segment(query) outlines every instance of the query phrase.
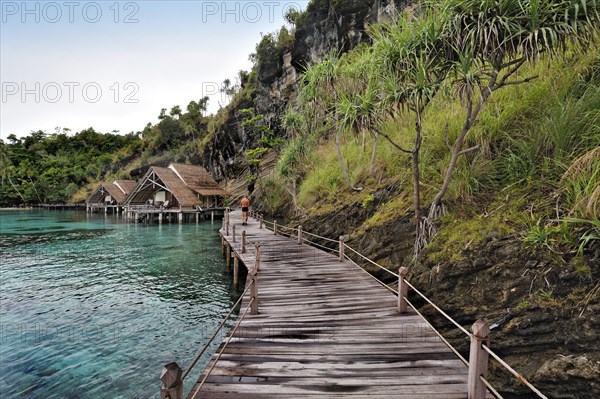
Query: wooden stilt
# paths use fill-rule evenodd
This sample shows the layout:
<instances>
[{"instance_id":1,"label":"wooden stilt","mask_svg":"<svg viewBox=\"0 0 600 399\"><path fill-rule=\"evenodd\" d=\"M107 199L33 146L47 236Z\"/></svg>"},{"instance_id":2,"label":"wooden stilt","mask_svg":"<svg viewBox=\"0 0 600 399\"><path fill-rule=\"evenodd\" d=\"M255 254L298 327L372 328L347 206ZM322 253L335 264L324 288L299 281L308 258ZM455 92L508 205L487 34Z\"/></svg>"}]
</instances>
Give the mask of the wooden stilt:
<instances>
[{"instance_id":1,"label":"wooden stilt","mask_svg":"<svg viewBox=\"0 0 600 399\"><path fill-rule=\"evenodd\" d=\"M226 260L227 270L229 270L231 265L231 247L227 242L226 247Z\"/></svg>"},{"instance_id":2,"label":"wooden stilt","mask_svg":"<svg viewBox=\"0 0 600 399\"><path fill-rule=\"evenodd\" d=\"M236 290L238 288L239 276L239 259L237 255L234 256L234 261L233 280L233 285Z\"/></svg>"}]
</instances>

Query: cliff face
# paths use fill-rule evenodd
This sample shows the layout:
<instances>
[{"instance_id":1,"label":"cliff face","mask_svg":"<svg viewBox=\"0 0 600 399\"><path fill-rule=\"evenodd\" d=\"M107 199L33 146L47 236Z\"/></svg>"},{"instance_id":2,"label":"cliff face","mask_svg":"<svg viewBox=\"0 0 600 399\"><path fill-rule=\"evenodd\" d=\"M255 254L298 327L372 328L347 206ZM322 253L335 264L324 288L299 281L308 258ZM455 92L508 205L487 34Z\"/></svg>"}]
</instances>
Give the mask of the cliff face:
<instances>
[{"instance_id":1,"label":"cliff face","mask_svg":"<svg viewBox=\"0 0 600 399\"><path fill-rule=\"evenodd\" d=\"M270 128L280 137L285 136L281 124L281 119L290 101L298 91L297 79L306 65L317 61L332 52L339 54L347 51L364 42L369 40L366 29L369 24L388 19L408 3L403 0L346 0L332 5L326 10L316 9L307 13L295 31L293 42L278 54L274 61L264 64L257 72L257 86L250 99L243 99L234 106L228 107L225 121L216 132L214 140L205 147L202 156L204 165L217 180L225 180L234 193L241 194L240 190L245 190L246 185L239 181L232 181L243 177L248 168L244 159L244 153L249 147L251 140L245 133L241 125L242 118L239 111L252 106L257 114L262 114Z\"/></svg>"}]
</instances>

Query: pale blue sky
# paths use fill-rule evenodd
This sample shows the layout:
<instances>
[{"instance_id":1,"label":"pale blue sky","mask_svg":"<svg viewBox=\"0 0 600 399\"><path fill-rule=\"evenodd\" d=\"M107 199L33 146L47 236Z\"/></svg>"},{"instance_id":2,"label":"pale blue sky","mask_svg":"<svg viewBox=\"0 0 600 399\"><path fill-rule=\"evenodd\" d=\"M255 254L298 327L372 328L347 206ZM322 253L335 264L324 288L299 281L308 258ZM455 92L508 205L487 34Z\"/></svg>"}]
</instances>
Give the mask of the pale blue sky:
<instances>
[{"instance_id":1,"label":"pale blue sky","mask_svg":"<svg viewBox=\"0 0 600 399\"><path fill-rule=\"evenodd\" d=\"M248 70L252 67L248 57L263 33L275 32L284 24L283 14L290 8L305 9L308 0L284 1L62 1L0 1L0 80L2 84L0 103L0 137L4 139L11 133L22 136L33 130L44 130L51 134L56 127L69 128L75 132L91 126L102 132L118 130L122 133L141 130L149 122L156 122L160 109L180 105L184 110L189 102L210 94L226 78L234 79L240 69ZM212 95L209 110L213 112L226 100L219 95Z\"/></svg>"}]
</instances>

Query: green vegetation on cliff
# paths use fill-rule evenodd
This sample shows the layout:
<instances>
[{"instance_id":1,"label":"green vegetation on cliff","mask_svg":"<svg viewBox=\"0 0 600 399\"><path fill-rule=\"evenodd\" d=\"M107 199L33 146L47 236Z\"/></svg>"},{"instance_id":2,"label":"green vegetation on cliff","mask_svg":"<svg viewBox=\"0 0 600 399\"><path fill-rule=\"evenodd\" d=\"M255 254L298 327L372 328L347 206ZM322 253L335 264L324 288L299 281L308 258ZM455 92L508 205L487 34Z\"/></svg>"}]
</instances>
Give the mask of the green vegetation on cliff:
<instances>
[{"instance_id":1,"label":"green vegetation on cliff","mask_svg":"<svg viewBox=\"0 0 600 399\"><path fill-rule=\"evenodd\" d=\"M371 26L372 43L338 57L331 56L307 69L296 108L290 113L300 114L304 132L316 132L309 122L319 119L325 123L318 128L321 145L317 151L305 151L305 164L292 181L300 188L291 192L298 209L320 204L319 214L329 206L338 207L349 201L369 205L369 198L382 187L397 185L412 196L417 228L417 251L429 242L428 252L439 252L436 257L459 256L457 249L474 245L488 233L501 234L520 232L528 244L564 254L582 253L600 241L599 205L600 191L600 54L595 46L598 12L596 5L576 14L570 4L559 2L540 10L533 1L491 3L447 1L418 15L404 15L394 22ZM376 210L358 231L363 231L406 214L409 208L405 194ZM298 153L298 139L283 154ZM422 201L429 205L428 216L422 218ZM485 213L477 226L473 212ZM285 170L286 158L281 157L279 171ZM279 174L289 180L290 172ZM499 211L502 217L488 216ZM468 223L460 224L461 214Z\"/></svg>"}]
</instances>

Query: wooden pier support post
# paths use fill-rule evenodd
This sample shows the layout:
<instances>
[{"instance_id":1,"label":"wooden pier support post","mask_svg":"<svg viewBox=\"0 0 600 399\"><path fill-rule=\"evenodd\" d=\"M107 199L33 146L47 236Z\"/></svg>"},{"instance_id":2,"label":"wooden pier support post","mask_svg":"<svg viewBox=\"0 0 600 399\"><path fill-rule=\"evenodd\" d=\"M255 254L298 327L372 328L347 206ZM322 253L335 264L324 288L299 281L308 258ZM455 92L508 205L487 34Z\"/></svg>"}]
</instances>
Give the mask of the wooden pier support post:
<instances>
[{"instance_id":1,"label":"wooden pier support post","mask_svg":"<svg viewBox=\"0 0 600 399\"><path fill-rule=\"evenodd\" d=\"M195 217L195 223L198 224L199 222L199 218L200 212L196 212Z\"/></svg>"},{"instance_id":2,"label":"wooden pier support post","mask_svg":"<svg viewBox=\"0 0 600 399\"><path fill-rule=\"evenodd\" d=\"M489 335L490 331L488 323L482 320L478 320L473 324L472 329L469 360L468 383L468 399L485 399L487 393L485 384L481 381L480 376L487 377L489 355L482 347L483 342L489 346Z\"/></svg>"},{"instance_id":3,"label":"wooden pier support post","mask_svg":"<svg viewBox=\"0 0 600 399\"><path fill-rule=\"evenodd\" d=\"M160 378L163 385L160 391L160 399L183 399L183 392L182 369L177 363L173 362L168 364L163 367L163 370Z\"/></svg>"},{"instance_id":4,"label":"wooden pier support post","mask_svg":"<svg viewBox=\"0 0 600 399\"><path fill-rule=\"evenodd\" d=\"M211 211L211 224L214 223L214 211L215 210Z\"/></svg>"},{"instance_id":5,"label":"wooden pier support post","mask_svg":"<svg viewBox=\"0 0 600 399\"><path fill-rule=\"evenodd\" d=\"M406 298L408 294L408 285L405 280L409 270L405 267L400 267L399 270L398 293L398 302L397 309L400 314L407 312L407 303Z\"/></svg>"},{"instance_id":6,"label":"wooden pier support post","mask_svg":"<svg viewBox=\"0 0 600 399\"><path fill-rule=\"evenodd\" d=\"M182 224L183 222L183 218L184 214L181 212L179 212L178 215L178 220L179 224Z\"/></svg>"},{"instance_id":7,"label":"wooden pier support post","mask_svg":"<svg viewBox=\"0 0 600 399\"><path fill-rule=\"evenodd\" d=\"M247 234L245 230L242 232L241 239L241 252L242 254L246 253L246 243L247 239L246 234Z\"/></svg>"},{"instance_id":8,"label":"wooden pier support post","mask_svg":"<svg viewBox=\"0 0 600 399\"><path fill-rule=\"evenodd\" d=\"M225 256L225 240L223 236L221 236L221 250L222 256Z\"/></svg>"},{"instance_id":9,"label":"wooden pier support post","mask_svg":"<svg viewBox=\"0 0 600 399\"><path fill-rule=\"evenodd\" d=\"M163 220L163 214L161 211L158 215L158 220L159 224L162 224Z\"/></svg>"},{"instance_id":10,"label":"wooden pier support post","mask_svg":"<svg viewBox=\"0 0 600 399\"><path fill-rule=\"evenodd\" d=\"M299 225L298 228L298 244L302 245L301 244L303 243L302 234L302 225Z\"/></svg>"},{"instance_id":11,"label":"wooden pier support post","mask_svg":"<svg viewBox=\"0 0 600 399\"><path fill-rule=\"evenodd\" d=\"M251 315L257 315L258 313L258 286L257 288L258 280L258 272L255 268L252 272L252 277L251 282L252 286L250 292L251 290L251 300L253 300L251 306Z\"/></svg>"},{"instance_id":12,"label":"wooden pier support post","mask_svg":"<svg viewBox=\"0 0 600 399\"><path fill-rule=\"evenodd\" d=\"M274 228L273 231L274 231L274 235L277 235L277 222L275 219L273 223Z\"/></svg>"},{"instance_id":13,"label":"wooden pier support post","mask_svg":"<svg viewBox=\"0 0 600 399\"><path fill-rule=\"evenodd\" d=\"M235 223L232 227L232 242L235 243L236 243L236 228Z\"/></svg>"},{"instance_id":14,"label":"wooden pier support post","mask_svg":"<svg viewBox=\"0 0 600 399\"><path fill-rule=\"evenodd\" d=\"M227 270L229 270L231 265L231 257L232 249L228 242L227 244L226 242L226 264Z\"/></svg>"},{"instance_id":15,"label":"wooden pier support post","mask_svg":"<svg viewBox=\"0 0 600 399\"><path fill-rule=\"evenodd\" d=\"M345 237L341 236L339 238L339 262L343 262L344 260L344 248L345 250L344 243L344 238Z\"/></svg>"},{"instance_id":16,"label":"wooden pier support post","mask_svg":"<svg viewBox=\"0 0 600 399\"><path fill-rule=\"evenodd\" d=\"M238 288L239 274L239 259L237 255L238 254L234 254L234 260L233 279L233 285L236 290Z\"/></svg>"}]
</instances>

